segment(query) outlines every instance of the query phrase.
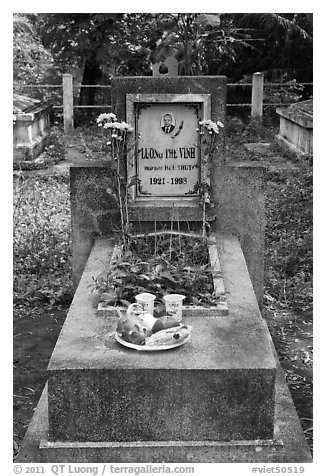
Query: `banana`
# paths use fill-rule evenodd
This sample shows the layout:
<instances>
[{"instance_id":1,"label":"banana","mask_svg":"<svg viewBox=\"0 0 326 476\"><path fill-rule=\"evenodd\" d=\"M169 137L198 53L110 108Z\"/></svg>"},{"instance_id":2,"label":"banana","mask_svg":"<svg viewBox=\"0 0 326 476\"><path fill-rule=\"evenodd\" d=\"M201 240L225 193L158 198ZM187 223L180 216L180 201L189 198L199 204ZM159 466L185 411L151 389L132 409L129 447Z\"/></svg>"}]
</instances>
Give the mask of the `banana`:
<instances>
[{"instance_id":1,"label":"banana","mask_svg":"<svg viewBox=\"0 0 326 476\"><path fill-rule=\"evenodd\" d=\"M178 326L171 328L162 330L150 336L145 339L145 345L150 346L159 346L170 345L175 344L184 340L190 335L191 329L189 326Z\"/></svg>"}]
</instances>

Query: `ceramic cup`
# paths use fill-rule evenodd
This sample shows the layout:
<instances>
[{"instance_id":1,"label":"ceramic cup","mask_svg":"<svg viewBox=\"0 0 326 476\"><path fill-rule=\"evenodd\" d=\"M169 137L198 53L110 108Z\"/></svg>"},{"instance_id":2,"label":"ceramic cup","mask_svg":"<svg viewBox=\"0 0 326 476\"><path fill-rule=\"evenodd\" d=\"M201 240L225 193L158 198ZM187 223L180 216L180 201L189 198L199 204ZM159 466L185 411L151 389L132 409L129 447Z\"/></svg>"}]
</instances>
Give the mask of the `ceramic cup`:
<instances>
[{"instance_id":1,"label":"ceramic cup","mask_svg":"<svg viewBox=\"0 0 326 476\"><path fill-rule=\"evenodd\" d=\"M166 310L167 315L173 317L178 321L182 321L182 308L183 300L185 297L184 295L176 294L172 294L168 295L165 295L163 298L165 302Z\"/></svg>"},{"instance_id":2,"label":"ceramic cup","mask_svg":"<svg viewBox=\"0 0 326 476\"><path fill-rule=\"evenodd\" d=\"M151 314L153 314L154 308L154 301L156 298L156 296L152 294L148 293L142 293L135 296L136 302L142 306L143 310Z\"/></svg>"}]
</instances>

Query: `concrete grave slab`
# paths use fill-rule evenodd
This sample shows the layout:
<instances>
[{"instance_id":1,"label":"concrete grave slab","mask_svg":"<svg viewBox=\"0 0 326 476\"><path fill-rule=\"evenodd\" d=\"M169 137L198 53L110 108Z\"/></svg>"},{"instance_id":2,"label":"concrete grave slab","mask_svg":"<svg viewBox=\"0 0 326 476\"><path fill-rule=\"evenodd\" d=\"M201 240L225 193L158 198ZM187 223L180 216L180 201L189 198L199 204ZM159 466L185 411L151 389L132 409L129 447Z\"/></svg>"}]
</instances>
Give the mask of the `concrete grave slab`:
<instances>
[{"instance_id":1,"label":"concrete grave slab","mask_svg":"<svg viewBox=\"0 0 326 476\"><path fill-rule=\"evenodd\" d=\"M271 438L273 434L275 363L270 347L269 335L265 323L261 319L240 246L235 238L228 266L234 265L233 276L238 276L233 290L228 289L227 274L224 278L230 315L223 317L185 317L185 323L193 327L192 342L178 349L163 353L147 354L126 350L116 343L112 335L118 320L97 316L85 294L93 276L99 274L103 269L108 242L99 242L93 249L79 289L75 297L50 362L48 371L49 403L49 436L52 441L128 441L135 437L140 440L186 440L199 439L218 440Z\"/></svg>"},{"instance_id":2,"label":"concrete grave slab","mask_svg":"<svg viewBox=\"0 0 326 476\"><path fill-rule=\"evenodd\" d=\"M102 268L108 258L108 240L99 239L92 252L49 366L49 390L45 390L16 461L53 462L301 462L310 462L311 458L289 393L276 360L267 326L260 315L237 238L218 236L222 271L224 275L230 313L229 317L213 319L193 318L191 322L197 329L191 342L177 350L157 354L151 363L148 355L127 350L109 340L114 321L96 315L90 295L86 290L92 275ZM166 420L161 421L161 431L156 431L147 424L149 414L154 416L153 424L165 416ZM197 409L205 419L196 430L189 416L196 417ZM121 428L116 421L112 427L100 421L99 416L111 422L120 417ZM240 429L235 415L250 426L247 430ZM115 381L108 379L109 372L123 380ZM151 388L154 398L150 399L143 393ZM98 400L91 388L99 392L104 402ZM143 414L132 411L133 403ZM174 416L177 420L181 430L170 419ZM200 401L199 397L211 403L211 407ZM101 413L103 409L112 411L111 415ZM219 418L226 423L224 427L219 426ZM62 421L67 418L72 428ZM90 419L91 415L98 417L95 422ZM121 414L122 407L129 412ZM115 404L109 407L108 399ZM165 377L174 375L172 381ZM122 414L127 421L121 422ZM63 423L63 432L58 426ZM85 397L83 406L81 396Z\"/></svg>"}]
</instances>

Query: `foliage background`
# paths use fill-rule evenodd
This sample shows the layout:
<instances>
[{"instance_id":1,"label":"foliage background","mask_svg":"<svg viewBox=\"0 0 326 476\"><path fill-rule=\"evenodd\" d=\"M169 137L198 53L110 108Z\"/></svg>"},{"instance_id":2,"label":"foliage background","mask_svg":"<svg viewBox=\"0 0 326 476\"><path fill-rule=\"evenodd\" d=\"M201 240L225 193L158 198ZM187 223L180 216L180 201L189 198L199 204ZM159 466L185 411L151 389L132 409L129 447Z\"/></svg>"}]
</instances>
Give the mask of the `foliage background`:
<instances>
[{"instance_id":1,"label":"foliage background","mask_svg":"<svg viewBox=\"0 0 326 476\"><path fill-rule=\"evenodd\" d=\"M164 59L169 54L175 55L179 62L179 75L226 75L230 82L243 81L257 71L263 71L268 81L291 82L312 82L312 49L313 27L312 14L304 13L241 13L237 14L219 13L159 13L54 13L32 14L14 14L13 44L14 50L14 87L22 91L27 84L61 84L61 73L72 73L81 85L98 85L109 84L112 75L151 75L151 63ZM102 100L103 89L82 87L79 92L79 105L90 105ZM300 97L306 98L312 91L304 87ZM40 97L43 93L39 90L33 90ZM243 92L238 94L240 103Z\"/></svg>"}]
</instances>

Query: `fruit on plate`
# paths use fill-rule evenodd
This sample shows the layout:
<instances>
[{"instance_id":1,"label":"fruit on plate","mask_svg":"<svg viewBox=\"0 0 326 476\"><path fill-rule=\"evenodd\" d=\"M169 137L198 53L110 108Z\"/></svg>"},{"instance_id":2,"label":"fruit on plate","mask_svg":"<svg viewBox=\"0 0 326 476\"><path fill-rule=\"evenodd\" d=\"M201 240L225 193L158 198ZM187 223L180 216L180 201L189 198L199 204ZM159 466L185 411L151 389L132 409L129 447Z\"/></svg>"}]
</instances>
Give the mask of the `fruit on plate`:
<instances>
[{"instance_id":1,"label":"fruit on plate","mask_svg":"<svg viewBox=\"0 0 326 476\"><path fill-rule=\"evenodd\" d=\"M167 316L162 316L164 317L157 318L156 317L155 322L152 328L152 334L156 333L162 330L179 326L179 322L175 319Z\"/></svg>"},{"instance_id":2,"label":"fruit on plate","mask_svg":"<svg viewBox=\"0 0 326 476\"><path fill-rule=\"evenodd\" d=\"M157 319L153 317L153 315L147 312L143 312L139 314L138 317L144 324L146 326L147 330L152 332L153 325L154 325L157 320Z\"/></svg>"},{"instance_id":3,"label":"fruit on plate","mask_svg":"<svg viewBox=\"0 0 326 476\"><path fill-rule=\"evenodd\" d=\"M188 326L179 326L174 327L170 328L159 331L146 338L145 343L146 346L157 346L172 345L183 341L189 336L191 332L191 328Z\"/></svg>"},{"instance_id":4,"label":"fruit on plate","mask_svg":"<svg viewBox=\"0 0 326 476\"><path fill-rule=\"evenodd\" d=\"M152 314L150 312L144 311L142 306L138 303L134 303L129 305L126 312L126 316L129 317L135 317L143 322L143 323L147 329L148 332L151 332L153 326L156 320ZM119 315L121 316L121 309Z\"/></svg>"},{"instance_id":5,"label":"fruit on plate","mask_svg":"<svg viewBox=\"0 0 326 476\"><path fill-rule=\"evenodd\" d=\"M123 317L119 319L116 331L119 336L120 337L127 342L139 345L144 345L146 338L148 334L148 330L143 321L135 316L131 316L127 317Z\"/></svg>"}]
</instances>

